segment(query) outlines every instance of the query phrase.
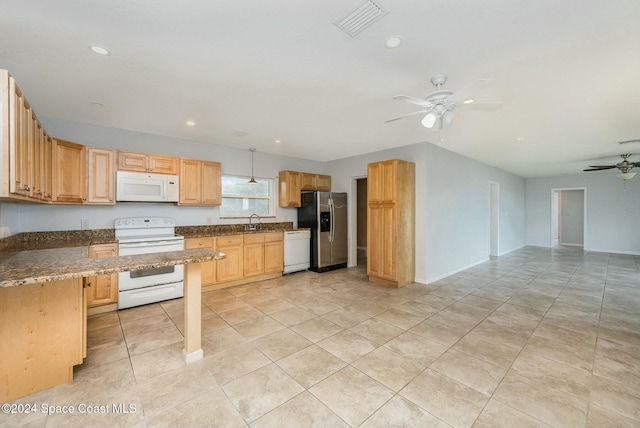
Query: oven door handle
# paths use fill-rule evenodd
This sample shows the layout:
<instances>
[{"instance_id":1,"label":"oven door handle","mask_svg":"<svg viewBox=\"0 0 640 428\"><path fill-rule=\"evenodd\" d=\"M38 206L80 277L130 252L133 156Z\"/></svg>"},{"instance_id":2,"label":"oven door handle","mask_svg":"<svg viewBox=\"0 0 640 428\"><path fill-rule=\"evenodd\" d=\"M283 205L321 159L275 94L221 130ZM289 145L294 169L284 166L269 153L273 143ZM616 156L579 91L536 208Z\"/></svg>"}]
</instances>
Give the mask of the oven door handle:
<instances>
[{"instance_id":1,"label":"oven door handle","mask_svg":"<svg viewBox=\"0 0 640 428\"><path fill-rule=\"evenodd\" d=\"M120 243L118 248L122 249L147 248L154 247L164 246L171 245L176 245L181 241L173 241L157 241L149 242L127 243Z\"/></svg>"}]
</instances>

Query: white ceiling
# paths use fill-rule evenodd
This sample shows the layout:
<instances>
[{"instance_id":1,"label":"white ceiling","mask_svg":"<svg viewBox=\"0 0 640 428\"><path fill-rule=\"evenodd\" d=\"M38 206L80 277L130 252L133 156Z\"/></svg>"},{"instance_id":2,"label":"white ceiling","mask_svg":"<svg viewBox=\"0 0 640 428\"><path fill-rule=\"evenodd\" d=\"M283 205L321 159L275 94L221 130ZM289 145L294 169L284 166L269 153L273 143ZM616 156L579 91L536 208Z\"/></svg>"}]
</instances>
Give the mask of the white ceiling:
<instances>
[{"instance_id":1,"label":"white ceiling","mask_svg":"<svg viewBox=\"0 0 640 428\"><path fill-rule=\"evenodd\" d=\"M0 67L11 71L39 116L127 129L308 159L326 161L426 141L527 178L579 173L589 164L615 163L620 153L639 153L630 160L640 161L640 142L619 146L618 141L640 138L640 0L375 0L389 12L353 39L333 25L363 0L193 0L189 1L167 0L0 0ZM387 124L383 121L420 109L391 99L399 93L422 98L434 89L429 78L436 73L449 74L445 88L456 90L480 78L490 78L493 85L475 95L478 100L503 102L503 107L496 112L460 111L458 121L440 132L421 127L419 115ZM396 49L385 48L384 41L390 35L401 35L404 43ZM100 45L111 51L109 56L97 56L87 46ZM185 126L186 119L196 121L196 127Z\"/></svg>"}]
</instances>

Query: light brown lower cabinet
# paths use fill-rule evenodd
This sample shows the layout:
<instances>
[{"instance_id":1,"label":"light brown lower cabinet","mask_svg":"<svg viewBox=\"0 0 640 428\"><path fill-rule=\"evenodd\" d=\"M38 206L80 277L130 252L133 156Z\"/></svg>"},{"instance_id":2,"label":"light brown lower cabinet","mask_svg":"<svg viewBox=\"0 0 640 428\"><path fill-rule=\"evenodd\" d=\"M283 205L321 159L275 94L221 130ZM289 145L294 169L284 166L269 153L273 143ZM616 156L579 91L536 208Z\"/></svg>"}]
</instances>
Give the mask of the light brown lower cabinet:
<instances>
[{"instance_id":1,"label":"light brown lower cabinet","mask_svg":"<svg viewBox=\"0 0 640 428\"><path fill-rule=\"evenodd\" d=\"M87 307L93 307L116 303L118 298L118 273L86 277L85 283L87 298ZM117 256L117 244L105 244L91 245L89 248L89 258L104 258Z\"/></svg>"},{"instance_id":2,"label":"light brown lower cabinet","mask_svg":"<svg viewBox=\"0 0 640 428\"><path fill-rule=\"evenodd\" d=\"M244 235L244 246L243 250L244 258L244 277L261 275L268 273L282 273L284 268L283 263L283 232L271 232L269 233L257 233Z\"/></svg>"},{"instance_id":3,"label":"light brown lower cabinet","mask_svg":"<svg viewBox=\"0 0 640 428\"><path fill-rule=\"evenodd\" d=\"M201 281L202 285L214 284L216 281L216 274L217 260L201 263ZM201 248L215 250L213 237L205 237L201 238L191 238L185 239L185 249L196 249Z\"/></svg>"},{"instance_id":4,"label":"light brown lower cabinet","mask_svg":"<svg viewBox=\"0 0 640 428\"><path fill-rule=\"evenodd\" d=\"M210 249L224 253L226 257L220 260L202 263L202 283L204 291L208 291L275 277L282 275L284 268L284 246L283 235L281 231L271 232L230 235L214 237L189 238L185 239L185 249L202 248Z\"/></svg>"},{"instance_id":5,"label":"light brown lower cabinet","mask_svg":"<svg viewBox=\"0 0 640 428\"><path fill-rule=\"evenodd\" d=\"M216 251L222 252L227 256L223 259L218 261L216 276L216 280L218 283L222 282L238 280L243 278L243 235L233 235L230 236L215 237L215 245Z\"/></svg>"},{"instance_id":6,"label":"light brown lower cabinet","mask_svg":"<svg viewBox=\"0 0 640 428\"><path fill-rule=\"evenodd\" d=\"M72 278L63 280L10 287L0 288L0 377L2 381L0 389L0 403L5 403L30 394L73 381L73 366L81 364L85 353L86 334L85 323L86 317L82 278Z\"/></svg>"}]
</instances>

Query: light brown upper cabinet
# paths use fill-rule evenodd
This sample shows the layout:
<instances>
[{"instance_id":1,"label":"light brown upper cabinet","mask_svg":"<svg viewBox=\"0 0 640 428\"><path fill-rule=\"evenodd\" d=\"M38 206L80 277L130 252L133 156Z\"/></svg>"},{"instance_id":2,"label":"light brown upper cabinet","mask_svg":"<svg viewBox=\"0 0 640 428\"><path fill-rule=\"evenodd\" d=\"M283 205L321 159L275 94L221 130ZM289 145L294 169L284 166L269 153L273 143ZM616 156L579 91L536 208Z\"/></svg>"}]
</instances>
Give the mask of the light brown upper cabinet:
<instances>
[{"instance_id":1,"label":"light brown upper cabinet","mask_svg":"<svg viewBox=\"0 0 640 428\"><path fill-rule=\"evenodd\" d=\"M300 196L302 181L301 183L302 173L293 171L279 171L279 207L301 207L301 194Z\"/></svg>"},{"instance_id":2,"label":"light brown upper cabinet","mask_svg":"<svg viewBox=\"0 0 640 428\"><path fill-rule=\"evenodd\" d=\"M399 160L391 160L368 164L368 192L367 247L367 272L370 281L390 286L398 287L412 283L415 279L415 163Z\"/></svg>"},{"instance_id":3,"label":"light brown upper cabinet","mask_svg":"<svg viewBox=\"0 0 640 428\"><path fill-rule=\"evenodd\" d=\"M169 174L174 175L178 174L178 158L167 156L133 152L120 151L118 155L118 170L146 172L161 174Z\"/></svg>"},{"instance_id":4,"label":"light brown upper cabinet","mask_svg":"<svg viewBox=\"0 0 640 428\"><path fill-rule=\"evenodd\" d=\"M52 186L53 202L62 203L72 203L81 204L86 201L86 168L87 162L86 157L85 146L78 144L54 138L52 148Z\"/></svg>"},{"instance_id":5,"label":"light brown upper cabinet","mask_svg":"<svg viewBox=\"0 0 640 428\"><path fill-rule=\"evenodd\" d=\"M0 198L39 202L52 202L52 142L51 137L47 135L42 125L14 79L6 70L0 70L0 131Z\"/></svg>"},{"instance_id":6,"label":"light brown upper cabinet","mask_svg":"<svg viewBox=\"0 0 640 428\"><path fill-rule=\"evenodd\" d=\"M180 190L179 205L189 205L212 206L221 204L221 164L218 162L202 161L190 159L180 159Z\"/></svg>"},{"instance_id":7,"label":"light brown upper cabinet","mask_svg":"<svg viewBox=\"0 0 640 428\"><path fill-rule=\"evenodd\" d=\"M301 199L300 192L304 190L317 191L331 191L331 177L326 175L315 174L293 171L280 171L279 176L279 206L284 207L301 207Z\"/></svg>"},{"instance_id":8,"label":"light brown upper cabinet","mask_svg":"<svg viewBox=\"0 0 640 428\"><path fill-rule=\"evenodd\" d=\"M115 204L115 176L116 154L115 150L104 149L92 147L87 147L87 153L88 175L88 182L87 203L92 204L98 204L111 205Z\"/></svg>"},{"instance_id":9,"label":"light brown upper cabinet","mask_svg":"<svg viewBox=\"0 0 640 428\"><path fill-rule=\"evenodd\" d=\"M324 191L331 191L331 177L325 175L306 173L302 173L302 183L301 190Z\"/></svg>"}]
</instances>

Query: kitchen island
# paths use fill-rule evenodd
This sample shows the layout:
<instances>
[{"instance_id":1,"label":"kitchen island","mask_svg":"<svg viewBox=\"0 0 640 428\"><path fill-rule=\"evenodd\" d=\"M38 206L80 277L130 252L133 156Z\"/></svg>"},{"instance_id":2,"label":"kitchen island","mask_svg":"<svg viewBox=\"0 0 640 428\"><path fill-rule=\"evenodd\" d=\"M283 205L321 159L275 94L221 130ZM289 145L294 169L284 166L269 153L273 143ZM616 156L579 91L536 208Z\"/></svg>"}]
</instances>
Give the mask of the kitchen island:
<instances>
[{"instance_id":1,"label":"kitchen island","mask_svg":"<svg viewBox=\"0 0 640 428\"><path fill-rule=\"evenodd\" d=\"M92 276L184 264L184 295L185 321L183 357L187 364L202 358L201 337L201 263L224 258L224 254L206 249L197 249L129 256L112 257L95 259L88 257L88 243L67 243L64 247L8 251L0 252L0 402L4 403L57 385L73 381L73 365L81 364L86 352L86 306L83 296L84 278Z\"/></svg>"}]
</instances>

